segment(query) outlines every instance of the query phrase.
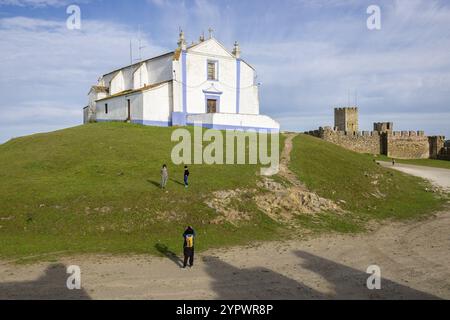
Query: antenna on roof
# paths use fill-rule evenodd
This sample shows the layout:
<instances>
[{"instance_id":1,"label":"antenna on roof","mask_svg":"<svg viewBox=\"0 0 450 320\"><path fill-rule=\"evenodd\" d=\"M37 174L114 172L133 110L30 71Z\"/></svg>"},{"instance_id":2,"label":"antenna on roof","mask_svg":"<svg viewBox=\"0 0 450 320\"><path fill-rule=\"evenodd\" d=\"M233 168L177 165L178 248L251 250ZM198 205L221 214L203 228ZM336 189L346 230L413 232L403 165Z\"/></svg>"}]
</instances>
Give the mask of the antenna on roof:
<instances>
[{"instance_id":1,"label":"antenna on roof","mask_svg":"<svg viewBox=\"0 0 450 320\"><path fill-rule=\"evenodd\" d=\"M135 60L141 62L142 60L142 49L146 48L144 47L146 46L142 46L141 31L141 25L139 25L138 34L138 40L139 48L138 46L139 52L139 58Z\"/></svg>"},{"instance_id":2,"label":"antenna on roof","mask_svg":"<svg viewBox=\"0 0 450 320\"><path fill-rule=\"evenodd\" d=\"M138 28L138 42L139 58L134 60L133 62L133 58L131 63L132 65L134 61L139 61L137 62L142 63L143 60L142 55L142 49L146 47L144 46L142 46L141 31L141 25L139 25ZM142 69L140 65L139 68L139 77L140 87L143 87L142 80L143 75L142 74Z\"/></svg>"},{"instance_id":3,"label":"antenna on roof","mask_svg":"<svg viewBox=\"0 0 450 320\"><path fill-rule=\"evenodd\" d=\"M132 41L130 38L130 65L133 64L133 60L132 47Z\"/></svg>"}]
</instances>

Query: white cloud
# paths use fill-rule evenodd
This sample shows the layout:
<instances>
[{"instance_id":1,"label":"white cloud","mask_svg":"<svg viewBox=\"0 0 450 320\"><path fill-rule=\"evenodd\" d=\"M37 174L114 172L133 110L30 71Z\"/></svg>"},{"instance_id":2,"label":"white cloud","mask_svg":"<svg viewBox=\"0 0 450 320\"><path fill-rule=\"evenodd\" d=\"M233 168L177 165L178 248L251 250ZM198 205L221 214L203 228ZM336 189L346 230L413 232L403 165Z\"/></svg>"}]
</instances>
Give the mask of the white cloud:
<instances>
[{"instance_id":1,"label":"white cloud","mask_svg":"<svg viewBox=\"0 0 450 320\"><path fill-rule=\"evenodd\" d=\"M4 18L0 20L0 28L4 30L10 29L11 30L27 29L32 30L36 30L40 28L54 28L58 29L62 26L64 22L59 21L45 20L26 17L16 16L18 17Z\"/></svg>"},{"instance_id":2,"label":"white cloud","mask_svg":"<svg viewBox=\"0 0 450 320\"><path fill-rule=\"evenodd\" d=\"M287 129L303 129L324 124L318 120L326 113L332 122L332 108L354 102L356 89L361 113L372 120L394 120L404 129L410 121L411 129L423 128L434 134L438 133L450 135L450 127L444 123L450 123L449 103L450 99L450 67L449 52L450 46L449 7L435 1L396 1L383 6L383 23L381 32L370 32L364 26L364 14L344 17L335 16L333 20L320 19L308 21L300 33L293 30L291 34L261 40L261 37L242 44L243 55L257 68L262 88L261 109L280 119ZM371 129L370 122L364 122L364 129ZM415 121L409 115L415 115ZM399 117L399 113L406 117Z\"/></svg>"},{"instance_id":3,"label":"white cloud","mask_svg":"<svg viewBox=\"0 0 450 320\"><path fill-rule=\"evenodd\" d=\"M124 25L99 21L83 20L82 30L68 30L64 21L16 17L0 19L0 48L2 48L0 87L0 141L19 135L25 124L31 129L37 132L49 127L64 127L82 123L82 109L87 103L87 94L91 85L95 84L99 76L115 68L129 64L129 43L132 38L136 44L136 32ZM152 56L167 51L154 43L149 37L143 34L144 56Z\"/></svg>"},{"instance_id":4,"label":"white cloud","mask_svg":"<svg viewBox=\"0 0 450 320\"><path fill-rule=\"evenodd\" d=\"M450 6L445 1L429 0L412 0L378 1L382 11L382 30L368 31L366 25L366 7L371 1L310 0L301 2L294 0L264 2L263 6L257 1L228 2L199 0L187 1L163 0L145 0L152 5L152 22L147 31L152 31L171 50L176 41L175 36L180 26L185 30L188 40L197 40L201 32L213 27L216 31L216 37L230 49L234 40L239 40L244 58L256 68L261 83L261 111L281 120L284 128L304 130L332 123L332 107L354 100L354 90L358 90L358 99L364 129L371 129L370 121L396 120L398 128L423 129L449 136L450 64L448 57L450 46ZM123 25L99 21L83 21L81 32L65 29L65 21L15 17L0 19L0 45L2 49L0 87L0 116L13 122L8 109L14 107L24 111L28 108L58 114L64 113L58 108L66 109L68 117L52 120L63 125L81 120L81 108L86 102L87 89L100 75L127 63L129 40L137 32ZM24 122L37 129L41 128L36 114L23 112ZM147 37L145 56L165 52ZM0 119L1 131L7 122ZM15 0L23 4L28 0ZM41 101L35 105L29 101ZM0 132L0 140L6 135ZM79 111L80 117L74 116ZM49 4L53 1L42 1Z\"/></svg>"},{"instance_id":5,"label":"white cloud","mask_svg":"<svg viewBox=\"0 0 450 320\"><path fill-rule=\"evenodd\" d=\"M66 6L73 3L73 1L67 0L0 0L0 6L4 6L6 5L13 6L28 7L26 6L33 7L61 7ZM75 2L79 4L82 3L86 3L90 1L88 0L79 0Z\"/></svg>"}]
</instances>

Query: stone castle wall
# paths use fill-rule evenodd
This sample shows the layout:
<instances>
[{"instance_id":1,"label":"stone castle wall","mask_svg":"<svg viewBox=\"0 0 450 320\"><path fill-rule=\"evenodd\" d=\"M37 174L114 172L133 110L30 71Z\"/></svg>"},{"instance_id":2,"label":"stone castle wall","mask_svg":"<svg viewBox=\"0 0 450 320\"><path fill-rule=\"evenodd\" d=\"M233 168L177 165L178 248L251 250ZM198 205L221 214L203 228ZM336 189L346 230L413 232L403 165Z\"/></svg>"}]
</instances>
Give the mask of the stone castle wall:
<instances>
[{"instance_id":1,"label":"stone castle wall","mask_svg":"<svg viewBox=\"0 0 450 320\"><path fill-rule=\"evenodd\" d=\"M400 159L425 159L430 158L430 147L429 138L421 131L418 132L414 131L403 131L401 132L394 132L386 134L387 144L387 156Z\"/></svg>"},{"instance_id":2,"label":"stone castle wall","mask_svg":"<svg viewBox=\"0 0 450 320\"><path fill-rule=\"evenodd\" d=\"M450 160L450 148L444 147L444 142L443 137L426 137L423 131L409 131L381 132L377 131L347 132L337 130L330 127L322 127L318 130L306 132L308 134L317 137L355 152L378 155L383 154L393 158L404 159L425 159L430 158Z\"/></svg>"},{"instance_id":3,"label":"stone castle wall","mask_svg":"<svg viewBox=\"0 0 450 320\"><path fill-rule=\"evenodd\" d=\"M374 123L374 131L358 131L358 107L351 107L349 108L335 108L334 112L335 120L335 127L320 127L318 130L306 132L306 133L356 152L372 154L376 155L381 154L394 158L405 159L437 159L450 160L450 148L449 141L445 141L445 137L441 136L434 136L430 137L426 136L423 131L393 131L394 124L391 122L380 122Z\"/></svg>"},{"instance_id":4,"label":"stone castle wall","mask_svg":"<svg viewBox=\"0 0 450 320\"><path fill-rule=\"evenodd\" d=\"M430 151L430 158L444 160L450 160L450 148L447 141L445 141L445 137L441 136L432 136L434 137L429 137Z\"/></svg>"},{"instance_id":5,"label":"stone castle wall","mask_svg":"<svg viewBox=\"0 0 450 320\"><path fill-rule=\"evenodd\" d=\"M437 159L442 160L446 160L450 161L450 147L445 147L441 149L439 155L438 153Z\"/></svg>"},{"instance_id":6,"label":"stone castle wall","mask_svg":"<svg viewBox=\"0 0 450 320\"><path fill-rule=\"evenodd\" d=\"M375 131L351 132L346 132L333 129L329 127L325 127L315 131L308 132L308 134L313 135L324 140L341 146L345 148L356 152L374 154L380 154L381 146L381 136L379 132Z\"/></svg>"}]
</instances>

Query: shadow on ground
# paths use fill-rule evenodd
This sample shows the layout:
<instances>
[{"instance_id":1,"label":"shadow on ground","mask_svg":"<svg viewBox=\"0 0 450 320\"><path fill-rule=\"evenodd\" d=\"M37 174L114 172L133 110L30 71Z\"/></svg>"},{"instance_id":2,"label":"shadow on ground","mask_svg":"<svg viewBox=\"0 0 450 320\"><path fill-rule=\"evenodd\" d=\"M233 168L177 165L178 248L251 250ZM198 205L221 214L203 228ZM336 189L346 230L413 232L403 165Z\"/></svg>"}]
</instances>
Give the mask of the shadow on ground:
<instances>
[{"instance_id":1,"label":"shadow on ground","mask_svg":"<svg viewBox=\"0 0 450 320\"><path fill-rule=\"evenodd\" d=\"M161 190L161 183L153 180L147 179L147 182L151 184L156 187L160 188Z\"/></svg>"},{"instance_id":2,"label":"shadow on ground","mask_svg":"<svg viewBox=\"0 0 450 320\"><path fill-rule=\"evenodd\" d=\"M305 284L263 267L240 269L226 263L215 257L207 257L203 258L208 273L212 279L212 289L217 293L217 298L221 300L234 299L264 299L285 300L324 299L386 299L391 300L414 299L441 299L435 296L408 287L386 279L382 279L382 290L369 290L366 286L367 279L370 275L366 273L309 253L302 251L296 251L295 254L300 258L299 267L312 271L328 282L334 293L324 293Z\"/></svg>"},{"instance_id":3,"label":"shadow on ground","mask_svg":"<svg viewBox=\"0 0 450 320\"><path fill-rule=\"evenodd\" d=\"M166 257L176 264L177 266L181 267L183 266L183 262L182 259L177 256L173 251L169 250L169 249L166 245L157 243L155 246L156 250Z\"/></svg>"},{"instance_id":4,"label":"shadow on ground","mask_svg":"<svg viewBox=\"0 0 450 320\"><path fill-rule=\"evenodd\" d=\"M66 266L62 264L55 264L50 266L45 270L45 274L36 280L19 282L8 282L0 283L0 300L87 300L91 299L87 292L83 289L79 290L69 290L66 284L67 280L70 275L66 273Z\"/></svg>"},{"instance_id":5,"label":"shadow on ground","mask_svg":"<svg viewBox=\"0 0 450 320\"><path fill-rule=\"evenodd\" d=\"M174 182L174 183L179 185L184 186L184 183L174 179L170 179L170 181Z\"/></svg>"}]
</instances>

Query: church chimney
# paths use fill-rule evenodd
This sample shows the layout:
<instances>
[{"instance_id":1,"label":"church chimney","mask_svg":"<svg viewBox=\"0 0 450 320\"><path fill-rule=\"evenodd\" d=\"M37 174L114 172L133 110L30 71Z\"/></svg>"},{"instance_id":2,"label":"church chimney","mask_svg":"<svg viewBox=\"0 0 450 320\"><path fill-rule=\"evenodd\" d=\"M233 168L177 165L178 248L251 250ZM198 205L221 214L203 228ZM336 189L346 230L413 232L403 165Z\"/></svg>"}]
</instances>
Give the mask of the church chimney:
<instances>
[{"instance_id":1,"label":"church chimney","mask_svg":"<svg viewBox=\"0 0 450 320\"><path fill-rule=\"evenodd\" d=\"M186 48L186 43L184 34L183 30L180 29L179 39L178 44L177 42L179 48L182 50L186 50L187 46Z\"/></svg>"},{"instance_id":2,"label":"church chimney","mask_svg":"<svg viewBox=\"0 0 450 320\"><path fill-rule=\"evenodd\" d=\"M234 46L232 53L238 60L240 57L241 52L239 44L237 41L235 41Z\"/></svg>"}]
</instances>

